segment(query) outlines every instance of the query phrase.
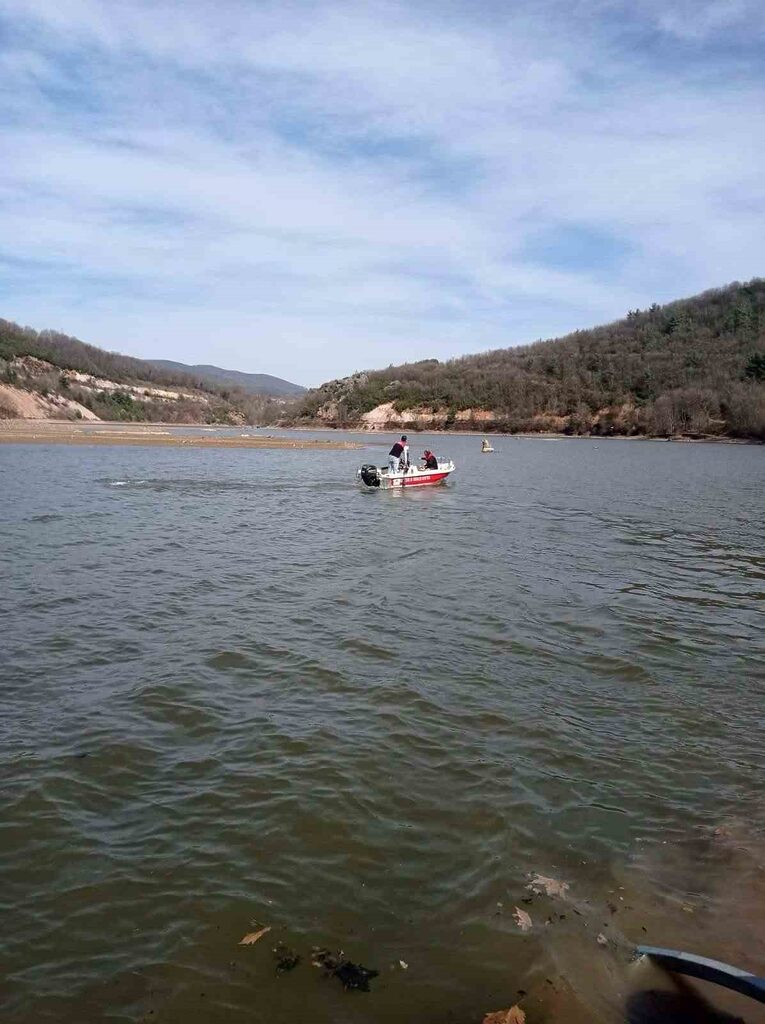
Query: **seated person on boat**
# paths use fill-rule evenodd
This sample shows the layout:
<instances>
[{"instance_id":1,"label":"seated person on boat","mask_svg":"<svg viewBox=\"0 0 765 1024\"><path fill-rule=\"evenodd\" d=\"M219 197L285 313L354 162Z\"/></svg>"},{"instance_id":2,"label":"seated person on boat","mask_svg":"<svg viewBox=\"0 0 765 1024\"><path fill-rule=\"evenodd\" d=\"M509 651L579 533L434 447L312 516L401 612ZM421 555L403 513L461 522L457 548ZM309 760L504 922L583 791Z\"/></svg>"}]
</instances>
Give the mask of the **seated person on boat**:
<instances>
[{"instance_id":1,"label":"seated person on boat","mask_svg":"<svg viewBox=\"0 0 765 1024\"><path fill-rule=\"evenodd\" d=\"M438 461L434 453L429 450L425 450L423 457L425 464L424 469L438 470Z\"/></svg>"}]
</instances>

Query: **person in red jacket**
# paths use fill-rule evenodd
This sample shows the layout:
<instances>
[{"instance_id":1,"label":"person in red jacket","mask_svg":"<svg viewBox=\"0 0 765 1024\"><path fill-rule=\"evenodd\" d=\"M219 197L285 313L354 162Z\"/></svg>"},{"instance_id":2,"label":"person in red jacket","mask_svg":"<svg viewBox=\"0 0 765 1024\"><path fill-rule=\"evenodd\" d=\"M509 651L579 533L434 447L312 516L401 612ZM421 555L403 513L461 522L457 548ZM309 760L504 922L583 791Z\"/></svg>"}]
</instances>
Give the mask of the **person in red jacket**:
<instances>
[{"instance_id":1,"label":"person in red jacket","mask_svg":"<svg viewBox=\"0 0 765 1024\"><path fill-rule=\"evenodd\" d=\"M389 453L389 474L395 473L399 472L399 467L402 462L405 469L409 468L409 448L406 435L402 435L400 441L395 442Z\"/></svg>"}]
</instances>

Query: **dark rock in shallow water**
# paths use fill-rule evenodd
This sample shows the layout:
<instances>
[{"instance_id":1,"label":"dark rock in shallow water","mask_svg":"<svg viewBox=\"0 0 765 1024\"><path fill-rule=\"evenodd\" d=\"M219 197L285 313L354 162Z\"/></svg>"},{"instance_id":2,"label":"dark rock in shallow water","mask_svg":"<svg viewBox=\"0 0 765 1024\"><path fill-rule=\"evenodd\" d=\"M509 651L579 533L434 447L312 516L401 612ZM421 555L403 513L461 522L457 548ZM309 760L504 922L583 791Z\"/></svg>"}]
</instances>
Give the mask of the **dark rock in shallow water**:
<instances>
[{"instance_id":1,"label":"dark rock in shallow water","mask_svg":"<svg viewBox=\"0 0 765 1024\"><path fill-rule=\"evenodd\" d=\"M301 956L283 944L278 944L273 951L276 962L276 973L279 974L288 972L294 969L301 961Z\"/></svg>"},{"instance_id":2,"label":"dark rock in shallow water","mask_svg":"<svg viewBox=\"0 0 765 1024\"><path fill-rule=\"evenodd\" d=\"M379 974L378 970L369 969L346 959L342 953L334 954L330 951L325 949L314 949L312 959L314 966L321 967L330 975L338 978L346 990L370 991L369 982Z\"/></svg>"},{"instance_id":3,"label":"dark rock in shallow water","mask_svg":"<svg viewBox=\"0 0 765 1024\"><path fill-rule=\"evenodd\" d=\"M369 981L378 976L379 972L373 969L368 969L362 966L346 960L341 963L333 972L336 977L340 980L346 990L356 989L362 991L370 991L369 985Z\"/></svg>"}]
</instances>

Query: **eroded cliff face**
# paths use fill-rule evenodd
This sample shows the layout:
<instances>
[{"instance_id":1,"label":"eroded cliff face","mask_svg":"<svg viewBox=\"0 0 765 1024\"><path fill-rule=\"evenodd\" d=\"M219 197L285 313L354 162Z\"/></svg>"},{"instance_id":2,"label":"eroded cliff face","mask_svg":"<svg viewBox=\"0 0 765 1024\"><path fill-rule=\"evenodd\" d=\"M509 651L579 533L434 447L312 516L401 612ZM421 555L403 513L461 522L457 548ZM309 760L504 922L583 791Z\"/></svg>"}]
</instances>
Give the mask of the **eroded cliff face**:
<instances>
[{"instance_id":1,"label":"eroded cliff face","mask_svg":"<svg viewBox=\"0 0 765 1024\"><path fill-rule=\"evenodd\" d=\"M0 419L72 419L100 421L100 417L84 404L88 396L107 394L129 395L134 401L157 400L172 403L185 401L203 408L210 407L207 396L176 389L159 388L150 383L125 384L68 369L63 369L37 357L26 355L3 362L5 381L0 384Z\"/></svg>"},{"instance_id":2,"label":"eroded cliff face","mask_svg":"<svg viewBox=\"0 0 765 1024\"><path fill-rule=\"evenodd\" d=\"M491 410L469 408L453 414L446 409L435 410L425 407L413 407L399 411L395 409L393 402L379 405L361 416L359 424L362 429L375 430L384 430L407 425L423 429L443 429L450 426L459 429L487 429L499 420L498 414Z\"/></svg>"},{"instance_id":3,"label":"eroded cliff face","mask_svg":"<svg viewBox=\"0 0 765 1024\"><path fill-rule=\"evenodd\" d=\"M420 429L436 429L443 428L446 423L447 417L446 412L436 412L422 408L414 408L397 411L392 402L379 405L362 416L360 422L361 429L374 430L385 430L406 425L415 426Z\"/></svg>"},{"instance_id":4,"label":"eroded cliff face","mask_svg":"<svg viewBox=\"0 0 765 1024\"><path fill-rule=\"evenodd\" d=\"M76 418L84 420L99 420L93 412L80 403L59 394L49 394L45 396L37 392L7 384L0 384L0 418L9 419L45 419Z\"/></svg>"},{"instance_id":5,"label":"eroded cliff face","mask_svg":"<svg viewBox=\"0 0 765 1024\"><path fill-rule=\"evenodd\" d=\"M438 409L422 406L397 410L393 402L383 403L354 419L344 415L342 400L325 402L317 411L316 420L326 426L375 431L387 431L406 428L421 430L468 430L483 431L559 433L630 436L640 431L640 410L629 402L622 405L602 408L593 413L589 411L563 416L552 413L540 413L523 422L519 428L508 424L506 415L492 409L470 408L454 412L445 408Z\"/></svg>"}]
</instances>

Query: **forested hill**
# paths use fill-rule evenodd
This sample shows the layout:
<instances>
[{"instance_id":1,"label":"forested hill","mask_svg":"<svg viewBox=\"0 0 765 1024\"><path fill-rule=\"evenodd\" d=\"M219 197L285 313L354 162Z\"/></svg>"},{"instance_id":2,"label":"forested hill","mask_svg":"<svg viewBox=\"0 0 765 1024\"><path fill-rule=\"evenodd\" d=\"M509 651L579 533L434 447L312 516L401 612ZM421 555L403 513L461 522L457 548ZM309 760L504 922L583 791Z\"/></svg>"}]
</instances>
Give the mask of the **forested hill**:
<instances>
[{"instance_id":1,"label":"forested hill","mask_svg":"<svg viewBox=\"0 0 765 1024\"><path fill-rule=\"evenodd\" d=\"M283 379L267 374L258 374L226 369L214 365L202 364L191 365L169 360L150 360L151 364L161 370L191 375L196 379L219 387L223 386L236 387L249 394L267 395L282 397L295 397L304 393L306 388Z\"/></svg>"},{"instance_id":2,"label":"forested hill","mask_svg":"<svg viewBox=\"0 0 765 1024\"><path fill-rule=\"evenodd\" d=\"M0 319L0 417L32 416L160 421L186 423L273 423L282 411L282 406L269 396L254 395L224 382L217 383L202 375L158 366L150 362L108 351L55 331L39 331Z\"/></svg>"},{"instance_id":3,"label":"forested hill","mask_svg":"<svg viewBox=\"0 0 765 1024\"><path fill-rule=\"evenodd\" d=\"M569 433L683 435L726 435L765 438L765 280L756 278L665 305L630 311L623 320L556 339L440 362L435 359L364 373L322 385L298 403L298 421L386 428L397 426L523 431L557 430Z\"/></svg>"}]
</instances>

